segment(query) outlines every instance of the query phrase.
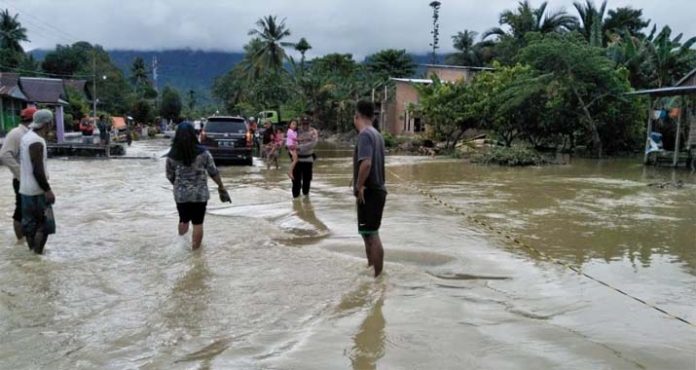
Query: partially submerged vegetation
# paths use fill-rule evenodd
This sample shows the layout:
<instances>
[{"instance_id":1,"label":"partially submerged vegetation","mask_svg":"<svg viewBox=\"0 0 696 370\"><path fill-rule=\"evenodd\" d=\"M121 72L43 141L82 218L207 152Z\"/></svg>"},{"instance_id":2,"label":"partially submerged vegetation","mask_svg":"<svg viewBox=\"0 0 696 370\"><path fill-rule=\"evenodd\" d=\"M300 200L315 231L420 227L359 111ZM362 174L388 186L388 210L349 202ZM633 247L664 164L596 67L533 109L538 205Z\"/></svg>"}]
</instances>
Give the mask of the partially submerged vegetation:
<instances>
[{"instance_id":1,"label":"partially submerged vegetation","mask_svg":"<svg viewBox=\"0 0 696 370\"><path fill-rule=\"evenodd\" d=\"M518 145L514 145L509 147L499 146L491 147L473 155L470 160L474 163L489 165L516 166L535 166L551 164L555 163L537 151L531 148Z\"/></svg>"}]
</instances>

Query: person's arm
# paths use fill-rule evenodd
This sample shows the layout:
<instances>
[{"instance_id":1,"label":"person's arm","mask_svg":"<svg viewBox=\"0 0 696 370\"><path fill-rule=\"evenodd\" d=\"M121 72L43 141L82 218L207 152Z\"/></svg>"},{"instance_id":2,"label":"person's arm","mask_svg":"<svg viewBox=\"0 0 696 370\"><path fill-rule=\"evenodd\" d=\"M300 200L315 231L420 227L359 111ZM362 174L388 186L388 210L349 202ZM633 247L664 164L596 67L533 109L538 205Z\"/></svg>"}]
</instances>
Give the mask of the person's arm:
<instances>
[{"instance_id":1,"label":"person's arm","mask_svg":"<svg viewBox=\"0 0 696 370\"><path fill-rule=\"evenodd\" d=\"M214 162L214 160L210 152L206 152L206 157L207 157L205 165L206 170L208 174L218 186L218 191L224 191L225 189L224 185L222 182L221 177L217 168Z\"/></svg>"},{"instance_id":2,"label":"person's arm","mask_svg":"<svg viewBox=\"0 0 696 370\"><path fill-rule=\"evenodd\" d=\"M369 176L372 164L372 159L374 148L371 136L363 134L358 136L358 146L357 150L358 154L358 164L359 162L358 177L355 182L354 195L362 202L364 202L364 194L365 184Z\"/></svg>"},{"instance_id":3,"label":"person's arm","mask_svg":"<svg viewBox=\"0 0 696 370\"><path fill-rule=\"evenodd\" d=\"M42 143L34 143L29 146L30 159L33 169L33 174L39 186L45 193L47 201L51 204L55 202L55 197L51 189L47 178L43 160L44 148Z\"/></svg>"},{"instance_id":4,"label":"person's arm","mask_svg":"<svg viewBox=\"0 0 696 370\"><path fill-rule=\"evenodd\" d=\"M172 159L171 158L167 158L166 163L166 176L172 185L174 185L175 181L175 165Z\"/></svg>"},{"instance_id":5,"label":"person's arm","mask_svg":"<svg viewBox=\"0 0 696 370\"><path fill-rule=\"evenodd\" d=\"M308 138L308 140L299 142L297 148L298 154L302 155L311 154L318 142L318 135L315 129L312 129L310 135L306 135ZM305 137L302 138L305 139Z\"/></svg>"},{"instance_id":6,"label":"person's arm","mask_svg":"<svg viewBox=\"0 0 696 370\"><path fill-rule=\"evenodd\" d=\"M15 178L20 179L20 166L17 160L19 154L14 151L18 151L19 148L14 149L14 150L9 147L10 144L6 141L0 150L0 161L6 165L10 170Z\"/></svg>"}]
</instances>

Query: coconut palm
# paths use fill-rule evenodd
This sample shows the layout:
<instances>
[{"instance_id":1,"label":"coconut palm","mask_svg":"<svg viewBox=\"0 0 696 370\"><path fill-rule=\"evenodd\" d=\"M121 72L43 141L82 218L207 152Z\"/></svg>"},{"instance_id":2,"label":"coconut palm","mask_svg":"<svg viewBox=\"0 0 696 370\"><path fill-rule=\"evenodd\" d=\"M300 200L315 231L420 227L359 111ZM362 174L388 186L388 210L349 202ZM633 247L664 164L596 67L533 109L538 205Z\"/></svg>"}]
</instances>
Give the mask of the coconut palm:
<instances>
[{"instance_id":1,"label":"coconut palm","mask_svg":"<svg viewBox=\"0 0 696 370\"><path fill-rule=\"evenodd\" d=\"M301 57L300 66L301 71L304 71L305 58L305 54L308 50L312 49L312 47L303 36L296 45L295 43L295 50L296 50L301 53Z\"/></svg>"},{"instance_id":2,"label":"coconut palm","mask_svg":"<svg viewBox=\"0 0 696 370\"><path fill-rule=\"evenodd\" d=\"M447 56L446 61L447 64L471 66L483 66L483 58L481 50L481 45L476 43L475 40L478 34L473 31L466 30L463 32L458 32L456 35L452 36L453 46L457 51L457 52Z\"/></svg>"},{"instance_id":3,"label":"coconut palm","mask_svg":"<svg viewBox=\"0 0 696 370\"><path fill-rule=\"evenodd\" d=\"M696 57L691 49L696 42L696 37L691 38L682 44L683 33L671 38L672 31L669 26L665 26L655 37L656 27L654 27L651 33L646 40L648 52L656 74L656 83L657 87L661 87L670 85L676 82L676 79L688 72L692 67L696 61Z\"/></svg>"},{"instance_id":4,"label":"coconut palm","mask_svg":"<svg viewBox=\"0 0 696 370\"><path fill-rule=\"evenodd\" d=\"M604 25L605 31L616 33L620 33L624 30L628 30L633 36L642 36L641 31L647 27L651 22L643 19L643 11L640 9L633 9L629 7L622 7L614 10L609 10Z\"/></svg>"},{"instance_id":5,"label":"coconut palm","mask_svg":"<svg viewBox=\"0 0 696 370\"><path fill-rule=\"evenodd\" d=\"M290 30L285 26L285 18L279 22L276 16L270 15L260 19L256 23L257 28L249 31L249 35L259 39L261 47L254 56L254 62L262 71L269 70L276 72L280 71L287 56L284 47L294 47L293 43L282 41L291 35Z\"/></svg>"},{"instance_id":6,"label":"coconut palm","mask_svg":"<svg viewBox=\"0 0 696 370\"><path fill-rule=\"evenodd\" d=\"M405 50L386 49L369 56L366 60L366 66L369 72L381 78L386 79L390 77L411 77L415 71L415 65L411 56L407 54Z\"/></svg>"},{"instance_id":7,"label":"coconut palm","mask_svg":"<svg viewBox=\"0 0 696 370\"><path fill-rule=\"evenodd\" d=\"M529 32L537 32L544 33L568 31L576 27L578 21L572 16L568 15L565 11L561 10L553 12L547 12L548 3L544 2L537 8L532 7L528 0L524 0L519 2L516 10L507 10L500 14L499 25L509 27L509 32L500 27L493 28L487 31L483 34L482 38L485 39L491 36L496 36L499 38L509 36L515 39L520 40L524 39L525 34Z\"/></svg>"},{"instance_id":8,"label":"coconut palm","mask_svg":"<svg viewBox=\"0 0 696 370\"><path fill-rule=\"evenodd\" d=\"M28 42L27 31L18 20L18 14L10 15L9 10L6 9L0 13L0 48L7 49L23 53L23 49L20 44L22 42Z\"/></svg>"},{"instance_id":9,"label":"coconut palm","mask_svg":"<svg viewBox=\"0 0 696 370\"><path fill-rule=\"evenodd\" d=\"M585 3L579 2L574 2L573 4L579 15L580 23L576 29L592 44L596 46L602 46L600 45L596 45L600 39L603 43L604 27L604 17L606 12L607 0L603 1L601 5L597 7L592 0L586 0Z\"/></svg>"}]
</instances>

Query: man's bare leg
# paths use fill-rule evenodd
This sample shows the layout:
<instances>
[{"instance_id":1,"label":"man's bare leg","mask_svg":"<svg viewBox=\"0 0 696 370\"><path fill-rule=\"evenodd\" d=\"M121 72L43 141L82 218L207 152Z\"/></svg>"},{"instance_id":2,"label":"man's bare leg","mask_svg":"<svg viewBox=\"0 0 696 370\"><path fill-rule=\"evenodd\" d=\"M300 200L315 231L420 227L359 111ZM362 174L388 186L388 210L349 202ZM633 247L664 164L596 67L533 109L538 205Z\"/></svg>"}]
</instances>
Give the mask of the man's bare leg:
<instances>
[{"instance_id":1,"label":"man's bare leg","mask_svg":"<svg viewBox=\"0 0 696 370\"><path fill-rule=\"evenodd\" d=\"M192 248L193 250L197 250L201 246L204 232L203 229L203 225L201 224L199 225L193 225L192 242Z\"/></svg>"},{"instance_id":2,"label":"man's bare leg","mask_svg":"<svg viewBox=\"0 0 696 370\"><path fill-rule=\"evenodd\" d=\"M44 232L42 231L37 231L33 239L34 243L34 247L33 249L36 254L43 254L44 247L47 241L48 235L44 234Z\"/></svg>"},{"instance_id":3,"label":"man's bare leg","mask_svg":"<svg viewBox=\"0 0 696 370\"><path fill-rule=\"evenodd\" d=\"M15 234L17 238L17 240L20 240L25 237L24 236L22 228L21 222L15 221L13 222L14 230Z\"/></svg>"},{"instance_id":4,"label":"man's bare leg","mask_svg":"<svg viewBox=\"0 0 696 370\"><path fill-rule=\"evenodd\" d=\"M369 255L372 263L374 267L375 275L373 276L377 277L380 275L383 269L383 264L384 252L381 240L378 233L372 234L374 235L365 236L366 248L368 245L370 250Z\"/></svg>"},{"instance_id":5,"label":"man's bare leg","mask_svg":"<svg viewBox=\"0 0 696 370\"><path fill-rule=\"evenodd\" d=\"M368 263L368 267L372 267L373 266L373 262L371 256L371 244L368 236L363 236L363 238L365 246L365 251Z\"/></svg>"}]
</instances>

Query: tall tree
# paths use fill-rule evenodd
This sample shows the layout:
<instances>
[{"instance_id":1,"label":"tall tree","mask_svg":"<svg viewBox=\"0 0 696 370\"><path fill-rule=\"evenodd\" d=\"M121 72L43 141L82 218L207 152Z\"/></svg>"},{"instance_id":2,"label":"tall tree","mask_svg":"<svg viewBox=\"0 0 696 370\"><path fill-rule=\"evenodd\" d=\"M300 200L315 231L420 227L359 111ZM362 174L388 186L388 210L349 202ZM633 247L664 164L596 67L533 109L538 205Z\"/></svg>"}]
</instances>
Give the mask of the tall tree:
<instances>
[{"instance_id":1,"label":"tall tree","mask_svg":"<svg viewBox=\"0 0 696 370\"><path fill-rule=\"evenodd\" d=\"M604 27L605 31L612 33L619 33L626 29L632 36L642 36L641 31L645 29L651 22L643 19L643 9L635 9L628 7L620 7L620 8L609 10Z\"/></svg>"},{"instance_id":2,"label":"tall tree","mask_svg":"<svg viewBox=\"0 0 696 370\"><path fill-rule=\"evenodd\" d=\"M508 28L507 31L500 27L493 28L487 31L483 35L484 39L492 36L503 37L508 36L518 40L523 40L525 35L529 32L549 33L567 31L572 29L577 25L577 20L562 10L554 12L547 12L548 3L544 2L537 8L532 7L528 0L519 1L517 9L504 11L499 18L499 24Z\"/></svg>"},{"instance_id":3,"label":"tall tree","mask_svg":"<svg viewBox=\"0 0 696 370\"><path fill-rule=\"evenodd\" d=\"M385 80L391 77L399 78L412 76L415 71L415 65L412 58L405 50L389 49L385 49L367 57L365 64L369 72L375 75L379 78Z\"/></svg>"},{"instance_id":4,"label":"tall tree","mask_svg":"<svg viewBox=\"0 0 696 370\"><path fill-rule=\"evenodd\" d=\"M650 56L656 75L656 83L657 87L669 86L673 84L683 75L696 66L696 56L694 52L691 48L696 42L696 37L692 37L682 44L683 33L672 38L672 29L668 26L666 26L655 36L656 28L655 26L647 39L648 56Z\"/></svg>"},{"instance_id":5,"label":"tall tree","mask_svg":"<svg viewBox=\"0 0 696 370\"><path fill-rule=\"evenodd\" d=\"M448 55L445 61L447 64L471 66L483 66L483 57L481 51L481 45L476 43L475 39L478 34L473 31L466 30L463 32L458 32L456 35L452 36L453 46L457 52Z\"/></svg>"},{"instance_id":6,"label":"tall tree","mask_svg":"<svg viewBox=\"0 0 696 370\"><path fill-rule=\"evenodd\" d=\"M579 2L574 2L573 4L579 15L580 23L576 29L585 37L585 39L595 46L602 46L604 39L604 17L606 12L607 2L606 0L603 1L599 7L596 6L592 0L586 0L585 3Z\"/></svg>"},{"instance_id":7,"label":"tall tree","mask_svg":"<svg viewBox=\"0 0 696 370\"><path fill-rule=\"evenodd\" d=\"M437 50L439 49L439 13L441 5L440 1L434 0L429 5L433 10L433 29L431 32L433 39L432 43L430 45L432 48L431 64L438 64Z\"/></svg>"},{"instance_id":8,"label":"tall tree","mask_svg":"<svg viewBox=\"0 0 696 370\"><path fill-rule=\"evenodd\" d=\"M610 103L624 100L623 94L629 90L630 86L623 71L616 70L613 63L606 57L603 49L587 45L586 41L578 38L576 34L559 35L551 34L534 38L526 48L521 51L520 60L539 71L540 78L530 79L523 87L522 92L535 92L534 86L540 86L548 89L548 95L561 98L555 98L556 104L572 110L589 135L592 148L600 158L603 154L603 127L610 124L603 114L610 111ZM620 107L613 107L620 111Z\"/></svg>"},{"instance_id":9,"label":"tall tree","mask_svg":"<svg viewBox=\"0 0 696 370\"><path fill-rule=\"evenodd\" d=\"M249 31L249 35L259 39L261 47L254 56L254 61L257 66L263 70L280 71L287 56L284 47L294 47L293 43L282 41L291 35L290 30L285 26L285 18L279 22L276 16L270 15L260 19L256 23L257 28Z\"/></svg>"},{"instance_id":10,"label":"tall tree","mask_svg":"<svg viewBox=\"0 0 696 370\"><path fill-rule=\"evenodd\" d=\"M136 57L133 62L130 71L131 76L130 77L131 82L137 87L148 83L148 78L147 71L144 60L140 57Z\"/></svg>"},{"instance_id":11,"label":"tall tree","mask_svg":"<svg viewBox=\"0 0 696 370\"><path fill-rule=\"evenodd\" d=\"M295 50L296 50L301 53L301 71L304 71L305 63L305 53L309 50L313 48L303 36L296 45L295 43Z\"/></svg>"},{"instance_id":12,"label":"tall tree","mask_svg":"<svg viewBox=\"0 0 696 370\"><path fill-rule=\"evenodd\" d=\"M163 89L162 94L160 105L160 115L164 118L169 120L173 120L179 117L181 113L182 105L181 98L178 91L168 86Z\"/></svg>"},{"instance_id":13,"label":"tall tree","mask_svg":"<svg viewBox=\"0 0 696 370\"><path fill-rule=\"evenodd\" d=\"M21 24L18 19L18 14L12 15L10 14L9 10L6 9L0 13L0 48L5 49L9 49L18 52L23 53L24 51L20 43L29 41L27 37L27 30Z\"/></svg>"}]
</instances>

